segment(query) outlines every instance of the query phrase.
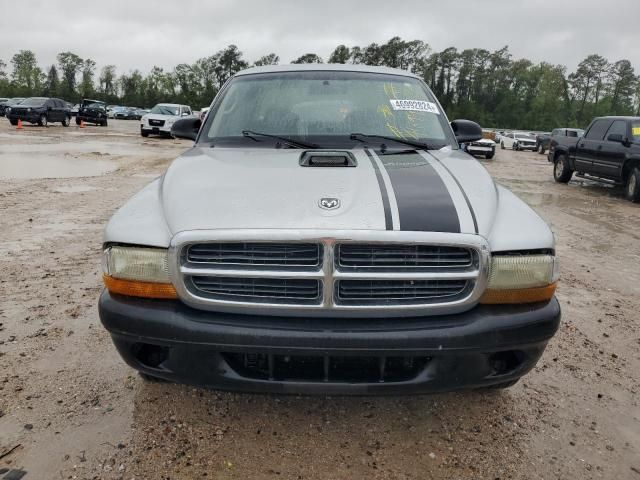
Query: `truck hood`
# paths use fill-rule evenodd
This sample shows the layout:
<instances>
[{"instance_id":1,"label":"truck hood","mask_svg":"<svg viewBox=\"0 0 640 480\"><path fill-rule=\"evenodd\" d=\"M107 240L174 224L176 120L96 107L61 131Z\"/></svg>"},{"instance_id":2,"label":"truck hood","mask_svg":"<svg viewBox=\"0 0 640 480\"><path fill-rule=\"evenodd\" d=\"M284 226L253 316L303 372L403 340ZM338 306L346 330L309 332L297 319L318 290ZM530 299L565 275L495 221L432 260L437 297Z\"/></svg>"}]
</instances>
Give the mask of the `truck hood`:
<instances>
[{"instance_id":1,"label":"truck hood","mask_svg":"<svg viewBox=\"0 0 640 480\"><path fill-rule=\"evenodd\" d=\"M176 115L154 114L148 113L143 116L143 119L150 120L148 119L163 120L170 120L168 119L177 120L181 118L181 117ZM114 112L117 113L124 113L122 112Z\"/></svg>"},{"instance_id":2,"label":"truck hood","mask_svg":"<svg viewBox=\"0 0 640 480\"><path fill-rule=\"evenodd\" d=\"M465 153L447 148L437 151L376 152L362 148L351 150L358 165L354 167L304 167L300 165L300 157L304 150L295 149L239 148L213 148L196 146L175 160L164 175L160 192L164 216L171 234L189 230L212 229L282 229L401 230L488 234L494 220L497 202L496 188L486 170L474 159Z\"/></svg>"}]
</instances>

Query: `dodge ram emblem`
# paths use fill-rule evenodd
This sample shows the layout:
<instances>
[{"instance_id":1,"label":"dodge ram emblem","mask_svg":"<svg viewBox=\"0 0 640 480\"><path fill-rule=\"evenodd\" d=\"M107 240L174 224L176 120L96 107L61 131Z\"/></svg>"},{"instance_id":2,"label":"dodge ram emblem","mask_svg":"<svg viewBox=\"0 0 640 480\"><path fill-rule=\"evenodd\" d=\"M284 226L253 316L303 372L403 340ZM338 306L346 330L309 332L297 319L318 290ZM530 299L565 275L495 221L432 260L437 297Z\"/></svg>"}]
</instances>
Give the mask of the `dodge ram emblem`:
<instances>
[{"instance_id":1,"label":"dodge ram emblem","mask_svg":"<svg viewBox=\"0 0 640 480\"><path fill-rule=\"evenodd\" d=\"M337 198L329 197L325 197L320 199L318 203L319 207L323 209L330 210L336 209L340 207L340 200Z\"/></svg>"}]
</instances>

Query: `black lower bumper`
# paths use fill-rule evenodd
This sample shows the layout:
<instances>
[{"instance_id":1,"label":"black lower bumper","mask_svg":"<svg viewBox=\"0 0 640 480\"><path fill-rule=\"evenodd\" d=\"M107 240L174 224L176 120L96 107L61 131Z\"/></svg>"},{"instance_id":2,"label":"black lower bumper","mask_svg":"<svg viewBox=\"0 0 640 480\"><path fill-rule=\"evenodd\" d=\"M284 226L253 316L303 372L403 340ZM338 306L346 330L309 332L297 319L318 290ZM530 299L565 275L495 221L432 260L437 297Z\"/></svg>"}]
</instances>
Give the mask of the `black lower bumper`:
<instances>
[{"instance_id":1,"label":"black lower bumper","mask_svg":"<svg viewBox=\"0 0 640 480\"><path fill-rule=\"evenodd\" d=\"M368 319L271 317L208 312L193 309L177 301L147 300L111 295L105 291L100 298L99 307L100 318L124 360L135 369L160 378L218 389L257 392L343 394L391 394L422 393L488 386L517 379L533 368L560 324L560 307L555 298L548 303L513 306L479 306L465 313L439 317Z\"/></svg>"}]
</instances>

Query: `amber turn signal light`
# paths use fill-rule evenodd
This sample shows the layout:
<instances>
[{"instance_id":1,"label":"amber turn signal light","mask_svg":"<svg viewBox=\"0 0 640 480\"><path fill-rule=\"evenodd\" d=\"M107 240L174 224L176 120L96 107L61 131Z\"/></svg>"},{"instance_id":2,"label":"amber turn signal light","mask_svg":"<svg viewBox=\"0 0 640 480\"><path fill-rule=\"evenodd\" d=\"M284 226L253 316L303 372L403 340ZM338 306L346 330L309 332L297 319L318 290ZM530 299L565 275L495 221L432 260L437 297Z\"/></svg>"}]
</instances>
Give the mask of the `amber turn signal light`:
<instances>
[{"instance_id":1,"label":"amber turn signal light","mask_svg":"<svg viewBox=\"0 0 640 480\"><path fill-rule=\"evenodd\" d=\"M553 283L546 286L540 287L517 289L507 290L487 289L479 301L482 304L519 304L541 302L550 300L553 296L555 292L557 284Z\"/></svg>"},{"instance_id":2,"label":"amber turn signal light","mask_svg":"<svg viewBox=\"0 0 640 480\"><path fill-rule=\"evenodd\" d=\"M160 283L144 282L129 280L117 279L107 275L103 275L103 279L105 286L109 292L122 295L158 299L177 299L178 297L175 289L172 284Z\"/></svg>"}]
</instances>

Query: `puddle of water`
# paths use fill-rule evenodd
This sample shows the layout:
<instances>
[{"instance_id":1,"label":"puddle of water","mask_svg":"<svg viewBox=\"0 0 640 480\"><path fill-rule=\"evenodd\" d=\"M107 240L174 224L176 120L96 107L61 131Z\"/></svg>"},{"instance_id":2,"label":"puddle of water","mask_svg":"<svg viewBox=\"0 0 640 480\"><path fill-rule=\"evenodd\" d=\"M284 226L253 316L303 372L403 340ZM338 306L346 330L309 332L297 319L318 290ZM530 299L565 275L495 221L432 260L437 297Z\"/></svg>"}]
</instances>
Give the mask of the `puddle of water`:
<instances>
[{"instance_id":1,"label":"puddle of water","mask_svg":"<svg viewBox=\"0 0 640 480\"><path fill-rule=\"evenodd\" d=\"M47 178L65 178L99 176L117 170L117 164L112 161L100 159L85 159L69 157L61 157L50 155L22 155L0 155L0 179L24 179Z\"/></svg>"},{"instance_id":2,"label":"puddle of water","mask_svg":"<svg viewBox=\"0 0 640 480\"><path fill-rule=\"evenodd\" d=\"M61 193L76 193L92 191L96 190L97 188L92 186L74 185L68 186L61 186L54 189L54 192Z\"/></svg>"}]
</instances>

